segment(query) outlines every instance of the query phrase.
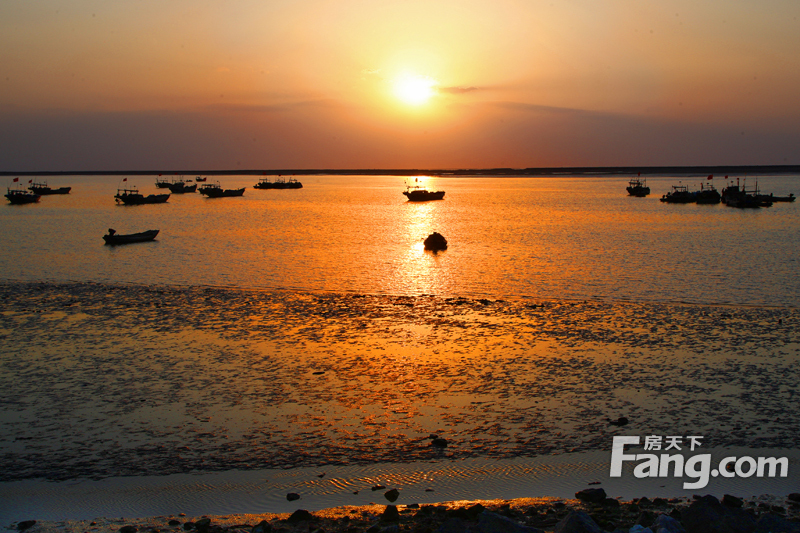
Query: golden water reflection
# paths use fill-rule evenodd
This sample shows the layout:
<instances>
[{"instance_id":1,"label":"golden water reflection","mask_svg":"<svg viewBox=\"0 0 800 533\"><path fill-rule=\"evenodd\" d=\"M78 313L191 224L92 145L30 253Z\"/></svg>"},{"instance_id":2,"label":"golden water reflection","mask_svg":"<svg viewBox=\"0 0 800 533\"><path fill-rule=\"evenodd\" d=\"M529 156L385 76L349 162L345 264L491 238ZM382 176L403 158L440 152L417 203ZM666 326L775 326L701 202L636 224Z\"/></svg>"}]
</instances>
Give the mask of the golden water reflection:
<instances>
[{"instance_id":1,"label":"golden water reflection","mask_svg":"<svg viewBox=\"0 0 800 533\"><path fill-rule=\"evenodd\" d=\"M436 230L447 237L447 222L442 211L446 208L444 201L414 202L409 201L403 207L398 225L406 236L397 271L397 276L390 285L406 288L403 292L417 294L435 294L447 285L448 278L447 267L447 250L437 253L424 250L424 239Z\"/></svg>"}]
</instances>

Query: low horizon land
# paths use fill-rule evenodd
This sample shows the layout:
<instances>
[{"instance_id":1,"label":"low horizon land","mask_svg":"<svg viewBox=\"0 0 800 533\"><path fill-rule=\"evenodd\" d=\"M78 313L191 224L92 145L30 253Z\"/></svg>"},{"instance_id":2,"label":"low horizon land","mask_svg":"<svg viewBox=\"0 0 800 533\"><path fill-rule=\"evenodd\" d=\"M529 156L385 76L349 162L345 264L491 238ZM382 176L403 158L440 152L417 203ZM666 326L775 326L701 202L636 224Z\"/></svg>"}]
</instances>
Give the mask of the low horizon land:
<instances>
[{"instance_id":1,"label":"low horizon land","mask_svg":"<svg viewBox=\"0 0 800 533\"><path fill-rule=\"evenodd\" d=\"M800 165L719 165L715 166L655 166L633 167L629 166L609 167L546 167L512 168L458 169L420 169L416 168L402 169L244 169L202 170L194 169L174 170L75 170L53 171L0 171L0 176L30 176L107 175L183 175L194 174L217 175L254 175L271 176L294 175L389 175L402 176L433 175L441 177L458 176L525 177L537 176L638 175L673 175L718 174L738 175L751 174L791 174L800 173Z\"/></svg>"}]
</instances>

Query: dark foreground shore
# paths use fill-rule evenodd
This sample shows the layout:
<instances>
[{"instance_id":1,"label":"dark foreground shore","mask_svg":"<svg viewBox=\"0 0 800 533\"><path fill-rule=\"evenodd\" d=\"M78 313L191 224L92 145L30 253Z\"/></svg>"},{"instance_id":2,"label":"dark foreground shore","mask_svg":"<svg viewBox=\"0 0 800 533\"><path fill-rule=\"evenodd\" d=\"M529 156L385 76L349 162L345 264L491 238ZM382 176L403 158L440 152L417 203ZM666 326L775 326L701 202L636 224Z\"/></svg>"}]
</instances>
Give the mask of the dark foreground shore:
<instances>
[{"instance_id":1,"label":"dark foreground shore","mask_svg":"<svg viewBox=\"0 0 800 533\"><path fill-rule=\"evenodd\" d=\"M638 498L628 502L607 498L603 492L590 489L578 495L582 499L560 500L549 498L449 502L433 505L392 505L349 506L327 509L311 513L300 508L292 514L261 514L188 517L184 514L138 519L100 519L89 521L40 522L32 520L9 525L7 529L37 533L117 533L187 531L201 533L395 533L402 531L413 533L531 533L547 532L566 533L634 532L643 533L767 533L800 532L800 494L793 494L785 499L766 496L745 500L728 495L720 500L710 495L686 499Z\"/></svg>"}]
</instances>

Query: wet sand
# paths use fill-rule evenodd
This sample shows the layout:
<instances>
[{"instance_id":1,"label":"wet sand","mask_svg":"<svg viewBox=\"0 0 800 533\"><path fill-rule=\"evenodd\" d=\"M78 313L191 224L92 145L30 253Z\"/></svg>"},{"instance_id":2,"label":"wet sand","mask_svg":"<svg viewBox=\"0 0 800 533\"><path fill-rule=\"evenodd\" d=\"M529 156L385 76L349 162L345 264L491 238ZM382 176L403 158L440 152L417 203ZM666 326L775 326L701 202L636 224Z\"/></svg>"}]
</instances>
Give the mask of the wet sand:
<instances>
[{"instance_id":1,"label":"wet sand","mask_svg":"<svg viewBox=\"0 0 800 533\"><path fill-rule=\"evenodd\" d=\"M154 287L92 284L10 283L0 284L0 362L0 481L43 479L56 481L201 472L470 459L505 459L610 449L612 435L703 435L703 446L794 449L800 441L800 401L796 380L800 350L798 310L665 304L517 300L497 301L450 298L235 290L206 287ZM622 415L631 421L624 429L607 424ZM432 434L447 440L446 448L431 446Z\"/></svg>"}]
</instances>

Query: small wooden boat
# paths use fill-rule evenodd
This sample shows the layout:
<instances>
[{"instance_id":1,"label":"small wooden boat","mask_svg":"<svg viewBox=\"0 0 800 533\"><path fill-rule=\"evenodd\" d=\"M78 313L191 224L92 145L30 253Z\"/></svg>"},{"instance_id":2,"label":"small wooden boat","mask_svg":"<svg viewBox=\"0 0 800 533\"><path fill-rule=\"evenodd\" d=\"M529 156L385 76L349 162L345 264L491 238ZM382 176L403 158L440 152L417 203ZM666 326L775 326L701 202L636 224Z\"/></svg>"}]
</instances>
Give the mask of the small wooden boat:
<instances>
[{"instance_id":1,"label":"small wooden boat","mask_svg":"<svg viewBox=\"0 0 800 533\"><path fill-rule=\"evenodd\" d=\"M165 203L171 195L169 194L162 194L145 196L139 193L138 189L133 188L131 189L118 189L117 194L114 196L117 202L127 205L137 205L150 204Z\"/></svg>"},{"instance_id":2,"label":"small wooden boat","mask_svg":"<svg viewBox=\"0 0 800 533\"><path fill-rule=\"evenodd\" d=\"M205 193L208 198L233 197L243 196L245 188L239 189L210 189Z\"/></svg>"},{"instance_id":3,"label":"small wooden boat","mask_svg":"<svg viewBox=\"0 0 800 533\"><path fill-rule=\"evenodd\" d=\"M243 196L245 188L237 189L222 189L220 182L207 184L200 187L199 192L209 198L232 197Z\"/></svg>"},{"instance_id":4,"label":"small wooden boat","mask_svg":"<svg viewBox=\"0 0 800 533\"><path fill-rule=\"evenodd\" d=\"M150 241L154 240L160 230L150 230L138 233L122 235L116 233L116 231L110 228L108 234L102 236L107 245L116 245Z\"/></svg>"},{"instance_id":5,"label":"small wooden boat","mask_svg":"<svg viewBox=\"0 0 800 533\"><path fill-rule=\"evenodd\" d=\"M434 200L442 200L445 194L445 191L430 191L420 186L416 186L412 187L408 187L403 193L408 199L409 201L416 202Z\"/></svg>"},{"instance_id":6,"label":"small wooden boat","mask_svg":"<svg viewBox=\"0 0 800 533\"><path fill-rule=\"evenodd\" d=\"M46 182L37 183L35 182L28 187L28 189L35 194L45 195L69 194L72 187L62 187L55 189L49 187Z\"/></svg>"},{"instance_id":7,"label":"small wooden boat","mask_svg":"<svg viewBox=\"0 0 800 533\"><path fill-rule=\"evenodd\" d=\"M205 182L208 180L206 179L208 178L204 177L197 176L195 179L196 182Z\"/></svg>"},{"instance_id":8,"label":"small wooden boat","mask_svg":"<svg viewBox=\"0 0 800 533\"><path fill-rule=\"evenodd\" d=\"M760 201L773 202L794 202L796 198L792 192L787 196L775 196L772 193L768 195L764 194L758 194L758 198Z\"/></svg>"},{"instance_id":9,"label":"small wooden boat","mask_svg":"<svg viewBox=\"0 0 800 533\"><path fill-rule=\"evenodd\" d=\"M187 182L181 181L175 181L177 182L170 183L168 187L171 193L177 194L192 193L196 192L198 185L195 183L191 185L188 185Z\"/></svg>"},{"instance_id":10,"label":"small wooden boat","mask_svg":"<svg viewBox=\"0 0 800 533\"><path fill-rule=\"evenodd\" d=\"M21 189L11 189L9 186L7 194L5 196L11 204L17 205L35 203L39 201L41 195Z\"/></svg>"}]
</instances>

